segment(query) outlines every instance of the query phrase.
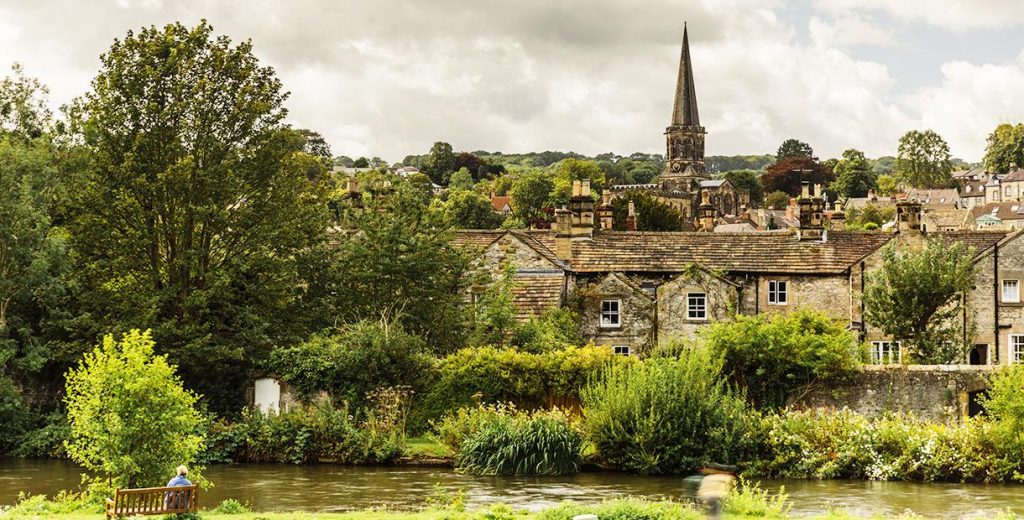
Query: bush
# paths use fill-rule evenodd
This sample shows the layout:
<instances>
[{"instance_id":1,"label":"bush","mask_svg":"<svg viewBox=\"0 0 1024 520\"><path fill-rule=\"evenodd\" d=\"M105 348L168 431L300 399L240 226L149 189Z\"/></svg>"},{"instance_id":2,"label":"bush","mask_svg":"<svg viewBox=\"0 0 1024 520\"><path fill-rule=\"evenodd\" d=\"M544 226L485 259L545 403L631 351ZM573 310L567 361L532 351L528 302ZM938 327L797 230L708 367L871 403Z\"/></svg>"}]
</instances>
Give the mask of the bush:
<instances>
[{"instance_id":1,"label":"bush","mask_svg":"<svg viewBox=\"0 0 1024 520\"><path fill-rule=\"evenodd\" d=\"M610 348L591 346L573 347L542 353L525 352L514 349L499 349L491 347L467 348L439 360L434 371L434 379L414 407L413 429L418 432L432 420L440 418L447 412L473 406L478 402L489 403L511 402L524 409L559 407L570 409L578 407L580 390L610 364L632 361L622 356L615 356Z\"/></svg>"},{"instance_id":2,"label":"bush","mask_svg":"<svg viewBox=\"0 0 1024 520\"><path fill-rule=\"evenodd\" d=\"M419 387L419 378L429 367L429 357L425 354L423 341L417 336L407 333L400 325L383 321L362 321L345 327L338 333L327 336L319 335L296 347L277 350L273 355L272 364L285 380L296 387L307 399L321 391L326 391L339 401L344 400L358 407L368 393L381 386L404 386Z\"/></svg>"},{"instance_id":3,"label":"bush","mask_svg":"<svg viewBox=\"0 0 1024 520\"><path fill-rule=\"evenodd\" d=\"M990 378L988 396L983 400L983 405L987 413L997 422L996 431L1005 447L1012 453L1020 454L1017 462L1024 462L1024 415L1024 365L1017 364L999 368Z\"/></svg>"},{"instance_id":4,"label":"bush","mask_svg":"<svg viewBox=\"0 0 1024 520\"><path fill-rule=\"evenodd\" d=\"M518 410L513 406L497 405L463 409L447 416L436 425L439 437L456 455L456 466L459 470L478 475L551 475L577 472L582 462L583 437L581 432L571 424L567 415L560 410L527 412Z\"/></svg>"},{"instance_id":5,"label":"bush","mask_svg":"<svg viewBox=\"0 0 1024 520\"><path fill-rule=\"evenodd\" d=\"M20 437L12 454L18 457L41 458L60 458L68 456L63 446L70 436L70 427L65 413L54 411L43 417L41 426L26 433Z\"/></svg>"},{"instance_id":6,"label":"bush","mask_svg":"<svg viewBox=\"0 0 1024 520\"><path fill-rule=\"evenodd\" d=\"M734 395L726 386L722 377L720 361L704 349L681 352L680 358L651 358L642 363L620 365L607 371L584 389L583 398L586 433L600 456L612 466L644 474L682 473L692 471L709 462L739 463L751 447L749 438L754 421L742 397Z\"/></svg>"},{"instance_id":7,"label":"bush","mask_svg":"<svg viewBox=\"0 0 1024 520\"><path fill-rule=\"evenodd\" d=\"M861 349L855 336L839 322L821 313L808 310L800 310L790 314L762 314L754 316L738 316L733 320L714 324L704 333L703 338L710 349L724 358L723 372L733 383L742 387L753 404L758 407L778 408L785 405L788 398L812 385L838 379L857 370L860 363Z\"/></svg>"},{"instance_id":8,"label":"bush","mask_svg":"<svg viewBox=\"0 0 1024 520\"><path fill-rule=\"evenodd\" d=\"M698 520L704 518L704 514L691 505L668 501L654 502L641 499L627 498L629 499L617 499L594 505L584 505L568 502L541 512L538 516L538 520L572 520L576 515L595 514L602 520Z\"/></svg>"},{"instance_id":9,"label":"bush","mask_svg":"<svg viewBox=\"0 0 1024 520\"><path fill-rule=\"evenodd\" d=\"M580 331L578 313L567 307L555 307L545 311L540 315L530 319L515 328L511 342L512 345L525 352L542 353L565 349L582 344L583 340Z\"/></svg>"},{"instance_id":10,"label":"bush","mask_svg":"<svg viewBox=\"0 0 1024 520\"><path fill-rule=\"evenodd\" d=\"M973 418L955 426L927 422L905 414L890 414L877 418L868 418L846 409L838 411L791 411L768 417L764 453L759 461L749 468L749 473L765 476L787 478L849 478L879 480L966 481L1002 481L1013 476L1014 464L995 436L993 423L982 418Z\"/></svg>"},{"instance_id":11,"label":"bush","mask_svg":"<svg viewBox=\"0 0 1024 520\"><path fill-rule=\"evenodd\" d=\"M229 498L221 502L212 512L216 514L244 514L252 512L251 509L234 499Z\"/></svg>"}]
</instances>

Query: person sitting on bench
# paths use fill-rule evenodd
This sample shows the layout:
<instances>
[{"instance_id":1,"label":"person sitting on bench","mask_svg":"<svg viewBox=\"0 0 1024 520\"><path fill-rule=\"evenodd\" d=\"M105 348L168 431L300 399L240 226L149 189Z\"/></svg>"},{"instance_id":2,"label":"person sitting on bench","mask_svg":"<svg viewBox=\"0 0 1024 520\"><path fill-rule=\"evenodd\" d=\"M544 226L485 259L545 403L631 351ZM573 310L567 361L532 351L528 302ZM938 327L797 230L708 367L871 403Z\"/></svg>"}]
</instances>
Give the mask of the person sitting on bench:
<instances>
[{"instance_id":1,"label":"person sitting on bench","mask_svg":"<svg viewBox=\"0 0 1024 520\"><path fill-rule=\"evenodd\" d=\"M183 508L187 506L189 501L188 492L168 492L165 497L164 505L166 509L170 509ZM183 465L179 465L176 470L176 476L168 482L167 487L191 486L192 484L187 477L188 471L187 467Z\"/></svg>"}]
</instances>

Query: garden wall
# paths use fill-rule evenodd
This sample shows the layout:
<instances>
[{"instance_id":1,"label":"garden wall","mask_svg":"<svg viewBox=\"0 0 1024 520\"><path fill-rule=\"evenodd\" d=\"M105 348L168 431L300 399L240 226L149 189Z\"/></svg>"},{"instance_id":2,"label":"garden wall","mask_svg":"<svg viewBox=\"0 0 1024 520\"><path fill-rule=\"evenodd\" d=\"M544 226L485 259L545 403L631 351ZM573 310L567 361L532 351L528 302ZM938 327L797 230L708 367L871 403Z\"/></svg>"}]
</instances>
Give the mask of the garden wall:
<instances>
[{"instance_id":1,"label":"garden wall","mask_svg":"<svg viewBox=\"0 0 1024 520\"><path fill-rule=\"evenodd\" d=\"M993 367L964 365L922 365L896 366L865 366L863 371L852 376L846 381L815 388L791 404L797 408L848 408L864 415L875 416L891 411L909 412L923 419L946 422L957 422L980 411L977 399L987 387L987 377Z\"/></svg>"}]
</instances>

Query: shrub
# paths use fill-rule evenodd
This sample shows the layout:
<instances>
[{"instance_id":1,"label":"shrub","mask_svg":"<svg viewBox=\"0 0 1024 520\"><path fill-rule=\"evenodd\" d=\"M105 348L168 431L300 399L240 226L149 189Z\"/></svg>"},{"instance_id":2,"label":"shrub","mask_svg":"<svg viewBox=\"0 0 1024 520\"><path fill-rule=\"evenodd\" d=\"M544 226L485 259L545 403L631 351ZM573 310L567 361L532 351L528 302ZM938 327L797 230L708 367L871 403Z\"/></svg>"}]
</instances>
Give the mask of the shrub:
<instances>
[{"instance_id":1,"label":"shrub","mask_svg":"<svg viewBox=\"0 0 1024 520\"><path fill-rule=\"evenodd\" d=\"M553 508L547 509L538 514L538 520L572 520L576 515L595 514L602 520L698 520L704 518L704 514L696 509L691 505L668 501L656 502L632 498L626 499L617 499L594 505L585 505L567 502Z\"/></svg>"},{"instance_id":2,"label":"shrub","mask_svg":"<svg viewBox=\"0 0 1024 520\"><path fill-rule=\"evenodd\" d=\"M529 320L515 328L511 342L512 345L525 352L540 353L556 351L580 345L583 341L580 331L578 313L568 307L555 307L545 311L540 315Z\"/></svg>"},{"instance_id":3,"label":"shrub","mask_svg":"<svg viewBox=\"0 0 1024 520\"><path fill-rule=\"evenodd\" d=\"M202 448L202 437L198 434L203 420L195 406L199 396L184 389L174 369L163 356L154 356L150 333L133 330L117 342L108 334L101 346L86 354L78 366L68 372L66 379L66 404L72 434L66 444L69 456L88 471L96 475L96 482L103 481L118 487L141 487L162 485L179 464L190 464Z\"/></svg>"},{"instance_id":4,"label":"shrub","mask_svg":"<svg viewBox=\"0 0 1024 520\"><path fill-rule=\"evenodd\" d=\"M1024 463L1024 365L1010 365L998 369L990 378L988 396L983 400L983 405L987 413L997 422L996 431L1002 442L1011 453L1017 454L1017 463Z\"/></svg>"},{"instance_id":5,"label":"shrub","mask_svg":"<svg viewBox=\"0 0 1024 520\"><path fill-rule=\"evenodd\" d=\"M735 463L741 460L750 447L749 435L754 421L743 399L729 391L722 377L720 360L703 349L682 352L679 358L652 358L640 363L619 365L605 372L584 389L583 398L586 433L600 456L612 466L645 474L679 473L691 471L708 462Z\"/></svg>"},{"instance_id":6,"label":"shrub","mask_svg":"<svg viewBox=\"0 0 1024 520\"><path fill-rule=\"evenodd\" d=\"M741 480L738 486L734 487L724 498L722 505L723 511L735 516L748 517L787 518L791 507L784 489L780 489L779 493L772 495L766 490L761 489L758 484Z\"/></svg>"},{"instance_id":7,"label":"shrub","mask_svg":"<svg viewBox=\"0 0 1024 520\"><path fill-rule=\"evenodd\" d=\"M18 457L53 458L59 458L67 456L64 446L70 435L70 427L66 415L59 411L54 411L42 418L43 423L39 428L31 430L20 437L12 454Z\"/></svg>"},{"instance_id":8,"label":"shrub","mask_svg":"<svg viewBox=\"0 0 1024 520\"><path fill-rule=\"evenodd\" d=\"M463 437L456 451L456 466L459 470L478 475L551 475L573 473L577 472L582 462L583 437L580 431L570 424L568 417L561 411L539 411L530 413L517 411L513 408L506 408L494 414L494 409L484 411L476 422L476 428Z\"/></svg>"},{"instance_id":9,"label":"shrub","mask_svg":"<svg viewBox=\"0 0 1024 520\"><path fill-rule=\"evenodd\" d=\"M251 509L234 499L229 498L221 502L212 512L216 514L227 514L231 515L236 514L244 514L252 512Z\"/></svg>"},{"instance_id":10,"label":"shrub","mask_svg":"<svg viewBox=\"0 0 1024 520\"><path fill-rule=\"evenodd\" d=\"M785 405L787 399L801 390L815 384L843 377L859 368L861 350L856 337L839 322L821 313L808 310L800 310L790 314L762 314L754 316L737 316L734 320L717 323L708 329L702 337L710 349L724 358L723 372L733 383L745 388L748 398L758 407L778 408Z\"/></svg>"}]
</instances>

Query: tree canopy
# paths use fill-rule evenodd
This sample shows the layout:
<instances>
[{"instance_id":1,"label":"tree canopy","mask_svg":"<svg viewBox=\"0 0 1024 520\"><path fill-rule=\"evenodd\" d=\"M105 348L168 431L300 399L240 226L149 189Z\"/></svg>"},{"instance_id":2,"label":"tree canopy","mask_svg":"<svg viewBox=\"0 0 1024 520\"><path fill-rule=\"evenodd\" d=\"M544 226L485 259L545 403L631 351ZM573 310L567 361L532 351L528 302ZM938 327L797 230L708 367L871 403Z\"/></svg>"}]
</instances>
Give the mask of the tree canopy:
<instances>
[{"instance_id":1,"label":"tree canopy","mask_svg":"<svg viewBox=\"0 0 1024 520\"><path fill-rule=\"evenodd\" d=\"M636 231L682 231L683 221L680 212L645 192L639 191L629 191L612 200L613 216L613 228L617 230L625 230L628 211L628 205L631 200L634 204L636 215Z\"/></svg>"},{"instance_id":2,"label":"tree canopy","mask_svg":"<svg viewBox=\"0 0 1024 520\"><path fill-rule=\"evenodd\" d=\"M761 177L761 181L764 191L768 193L779 191L784 192L791 196L796 196L800 195L803 180L815 184L819 184L824 187L828 186L834 179L832 171L813 158L802 156L797 156L780 160L768 167L765 173Z\"/></svg>"},{"instance_id":3,"label":"tree canopy","mask_svg":"<svg viewBox=\"0 0 1024 520\"><path fill-rule=\"evenodd\" d=\"M1024 168L1024 123L1019 123L1015 125L1004 123L996 127L988 137L984 161L985 166L988 171L999 173L1008 173L1014 165L1019 168Z\"/></svg>"},{"instance_id":4,"label":"tree canopy","mask_svg":"<svg viewBox=\"0 0 1024 520\"><path fill-rule=\"evenodd\" d=\"M813 158L813 150L810 145L796 139L790 138L783 142L778 149L776 155L776 161L781 161L785 159L798 157L809 158Z\"/></svg>"},{"instance_id":5,"label":"tree canopy","mask_svg":"<svg viewBox=\"0 0 1024 520\"><path fill-rule=\"evenodd\" d=\"M948 185L952 168L949 147L945 140L935 132L931 130L918 131L912 130L903 135L899 141L897 158L894 171L898 179L906 185L917 188L934 188Z\"/></svg>"},{"instance_id":6,"label":"tree canopy","mask_svg":"<svg viewBox=\"0 0 1024 520\"><path fill-rule=\"evenodd\" d=\"M860 150L850 149L843 152L842 159L838 160L834 167L835 180L831 186L831 191L842 197L865 197L868 191L876 188L877 176L870 163Z\"/></svg>"}]
</instances>

